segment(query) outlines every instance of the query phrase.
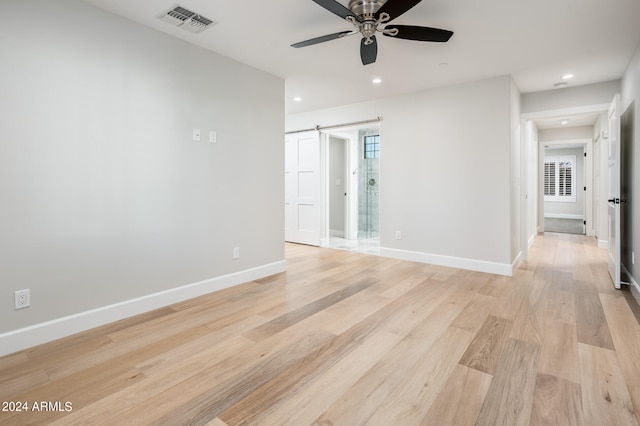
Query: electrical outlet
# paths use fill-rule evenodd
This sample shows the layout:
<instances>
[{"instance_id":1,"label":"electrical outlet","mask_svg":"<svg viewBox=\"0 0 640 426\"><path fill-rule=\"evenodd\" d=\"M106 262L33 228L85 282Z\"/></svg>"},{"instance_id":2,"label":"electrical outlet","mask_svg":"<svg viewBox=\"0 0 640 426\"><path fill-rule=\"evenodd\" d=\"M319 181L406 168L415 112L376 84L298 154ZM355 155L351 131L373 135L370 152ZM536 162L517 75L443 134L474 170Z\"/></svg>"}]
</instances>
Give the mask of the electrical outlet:
<instances>
[{"instance_id":1,"label":"electrical outlet","mask_svg":"<svg viewBox=\"0 0 640 426\"><path fill-rule=\"evenodd\" d=\"M240 251L239 247L235 247L233 250L233 259L239 259L240 255Z\"/></svg>"},{"instance_id":2,"label":"electrical outlet","mask_svg":"<svg viewBox=\"0 0 640 426\"><path fill-rule=\"evenodd\" d=\"M200 141L201 137L201 134L200 129L194 128L193 131L193 140L196 141Z\"/></svg>"},{"instance_id":3,"label":"electrical outlet","mask_svg":"<svg viewBox=\"0 0 640 426\"><path fill-rule=\"evenodd\" d=\"M16 310L26 308L30 306L30 291L29 289L25 289L23 290L15 291L15 308Z\"/></svg>"},{"instance_id":4,"label":"electrical outlet","mask_svg":"<svg viewBox=\"0 0 640 426\"><path fill-rule=\"evenodd\" d=\"M210 130L209 138L209 142L212 143L217 143L217 132L214 130Z\"/></svg>"},{"instance_id":5,"label":"electrical outlet","mask_svg":"<svg viewBox=\"0 0 640 426\"><path fill-rule=\"evenodd\" d=\"M397 231L396 230L395 235L396 240L402 240L400 239L402 238L401 231Z\"/></svg>"}]
</instances>

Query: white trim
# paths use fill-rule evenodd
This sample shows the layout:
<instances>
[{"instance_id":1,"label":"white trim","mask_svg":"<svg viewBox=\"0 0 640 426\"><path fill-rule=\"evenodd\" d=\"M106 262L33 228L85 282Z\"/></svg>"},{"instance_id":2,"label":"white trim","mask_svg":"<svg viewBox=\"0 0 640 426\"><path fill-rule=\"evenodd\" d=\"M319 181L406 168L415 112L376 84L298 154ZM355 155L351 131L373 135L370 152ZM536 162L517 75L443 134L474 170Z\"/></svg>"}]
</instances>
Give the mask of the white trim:
<instances>
[{"instance_id":1,"label":"white trim","mask_svg":"<svg viewBox=\"0 0 640 426\"><path fill-rule=\"evenodd\" d=\"M640 305L640 286L638 283L629 272L627 268L626 268L624 264L620 264L622 269L626 275L630 280L631 281L629 286L632 294L637 303Z\"/></svg>"},{"instance_id":2,"label":"white trim","mask_svg":"<svg viewBox=\"0 0 640 426\"><path fill-rule=\"evenodd\" d=\"M608 249L609 243L608 245L608 240L602 240L598 239L597 241L598 241L597 247L600 248Z\"/></svg>"},{"instance_id":3,"label":"white trim","mask_svg":"<svg viewBox=\"0 0 640 426\"><path fill-rule=\"evenodd\" d=\"M546 218L570 219L573 219L584 220L584 215L561 214L548 213L545 213L544 216Z\"/></svg>"},{"instance_id":4,"label":"white trim","mask_svg":"<svg viewBox=\"0 0 640 426\"><path fill-rule=\"evenodd\" d=\"M631 281L630 289L633 296L637 303L640 305L640 286L635 280L633 277L630 277Z\"/></svg>"},{"instance_id":5,"label":"white trim","mask_svg":"<svg viewBox=\"0 0 640 426\"><path fill-rule=\"evenodd\" d=\"M513 264L506 264L454 257L427 253L380 247L380 256L423 263L431 264L462 269L508 276L512 276L515 269L520 260L520 254Z\"/></svg>"},{"instance_id":6,"label":"white trim","mask_svg":"<svg viewBox=\"0 0 640 426\"><path fill-rule=\"evenodd\" d=\"M0 334L0 356L6 355L90 329L126 318L227 288L261 278L286 271L286 264L284 260L234 273L148 295L53 320Z\"/></svg>"},{"instance_id":7,"label":"white trim","mask_svg":"<svg viewBox=\"0 0 640 426\"><path fill-rule=\"evenodd\" d=\"M522 120L533 120L550 118L563 116L567 116L586 113L597 113L607 111L611 103L603 103L601 104L596 104L584 106L564 108L532 112L524 113L522 115Z\"/></svg>"}]
</instances>

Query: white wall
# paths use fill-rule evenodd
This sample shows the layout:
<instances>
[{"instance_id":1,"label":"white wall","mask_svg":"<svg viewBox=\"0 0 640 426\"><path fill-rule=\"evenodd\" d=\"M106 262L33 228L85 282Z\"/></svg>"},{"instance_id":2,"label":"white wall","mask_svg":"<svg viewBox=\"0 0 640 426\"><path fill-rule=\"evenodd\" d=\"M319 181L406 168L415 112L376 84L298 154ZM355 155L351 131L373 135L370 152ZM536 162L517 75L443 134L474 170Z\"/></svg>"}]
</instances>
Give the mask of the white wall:
<instances>
[{"instance_id":1,"label":"white wall","mask_svg":"<svg viewBox=\"0 0 640 426\"><path fill-rule=\"evenodd\" d=\"M622 80L621 100L622 106L622 110L625 111L633 104L634 105L633 122L633 147L631 163L631 195L630 200L628 200L630 212L631 222L630 232L626 235L630 244L629 251L635 253L635 265L628 259L623 259L625 265L631 274L636 283L640 281L638 270L638 265L640 260L640 174L638 171L640 167L640 50L640 44L639 44L631 60Z\"/></svg>"},{"instance_id":2,"label":"white wall","mask_svg":"<svg viewBox=\"0 0 640 426\"><path fill-rule=\"evenodd\" d=\"M526 181L523 186L522 168L523 164L520 130L521 104L521 95L512 80L511 82L510 93L510 131L511 138L510 142L511 158L511 174L510 178L511 188L511 194L510 198L511 204L511 215L510 219L511 227L511 259L512 261L518 258L521 252L526 247L521 247L521 215L523 199L522 195L523 187L526 188Z\"/></svg>"},{"instance_id":3,"label":"white wall","mask_svg":"<svg viewBox=\"0 0 640 426\"><path fill-rule=\"evenodd\" d=\"M593 136L594 130L593 126L577 126L573 127L568 127L545 129L539 129L539 142L568 141L582 139L591 139Z\"/></svg>"},{"instance_id":4,"label":"white wall","mask_svg":"<svg viewBox=\"0 0 640 426\"><path fill-rule=\"evenodd\" d=\"M17 19L6 19L1 27L0 106L0 236L0 334L115 304L246 271L260 274L283 268L283 180L284 84L282 80L75 0L3 2L3 14ZM17 311L13 310L13 292L25 288L31 289L32 307ZM207 143L209 129L216 129L218 144ZM192 141L192 128L201 128L203 141ZM241 259L232 260L233 247L241 248Z\"/></svg>"},{"instance_id":5,"label":"white wall","mask_svg":"<svg viewBox=\"0 0 640 426\"><path fill-rule=\"evenodd\" d=\"M527 93L522 95L522 112L527 113L577 107L578 106L605 104L609 104L615 95L620 93L620 80L585 85L532 93Z\"/></svg>"},{"instance_id":6,"label":"white wall","mask_svg":"<svg viewBox=\"0 0 640 426\"><path fill-rule=\"evenodd\" d=\"M527 196L526 211L527 222L526 233L527 245L530 246L538 232L542 229L541 222L543 219L538 213L538 205L539 197L538 193L539 145L539 130L533 121L526 121L526 132L524 140L524 145L526 148L526 158L525 160L527 165L525 174L527 175Z\"/></svg>"},{"instance_id":7,"label":"white wall","mask_svg":"<svg viewBox=\"0 0 640 426\"><path fill-rule=\"evenodd\" d=\"M385 255L411 257L417 260L510 274L512 261L511 238L511 184L512 99L514 95L510 76L496 78L379 100L288 116L285 129L292 131L317 125L324 126L382 117L381 130L382 149L381 154L381 246ZM402 240L395 239L395 231L402 231Z\"/></svg>"}]
</instances>

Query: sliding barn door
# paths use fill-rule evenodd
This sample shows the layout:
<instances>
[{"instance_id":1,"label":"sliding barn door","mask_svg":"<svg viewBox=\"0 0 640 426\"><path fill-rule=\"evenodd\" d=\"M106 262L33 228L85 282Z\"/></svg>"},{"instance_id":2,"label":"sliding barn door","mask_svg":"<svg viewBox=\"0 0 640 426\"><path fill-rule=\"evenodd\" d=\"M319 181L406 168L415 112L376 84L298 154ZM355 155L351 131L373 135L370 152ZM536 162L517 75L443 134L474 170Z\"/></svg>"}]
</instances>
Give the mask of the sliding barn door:
<instances>
[{"instance_id":1,"label":"sliding barn door","mask_svg":"<svg viewBox=\"0 0 640 426\"><path fill-rule=\"evenodd\" d=\"M320 229L321 219L320 201L321 189L320 166L320 136L318 131L305 132L288 134L285 139L285 241L310 245L319 246L320 242Z\"/></svg>"}]
</instances>

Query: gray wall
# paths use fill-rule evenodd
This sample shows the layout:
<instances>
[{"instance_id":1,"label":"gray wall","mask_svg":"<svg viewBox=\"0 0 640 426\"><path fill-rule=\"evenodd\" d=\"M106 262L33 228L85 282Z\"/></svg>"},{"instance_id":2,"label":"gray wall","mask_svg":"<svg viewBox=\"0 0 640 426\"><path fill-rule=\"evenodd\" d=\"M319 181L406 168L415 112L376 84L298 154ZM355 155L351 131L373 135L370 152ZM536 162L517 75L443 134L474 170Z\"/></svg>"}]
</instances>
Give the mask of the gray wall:
<instances>
[{"instance_id":1,"label":"gray wall","mask_svg":"<svg viewBox=\"0 0 640 426\"><path fill-rule=\"evenodd\" d=\"M632 121L631 133L628 126L626 130L630 145L625 152L630 153L631 157L628 161L628 204L624 206L626 210L625 214L628 219L624 239L628 243L625 252L626 258L621 259L634 278L636 282L640 282L640 277L638 273L638 264L640 260L640 209L640 176L638 170L640 166L640 109L639 105L640 101L640 46L639 44L622 79L621 103L623 111L632 111L628 108L633 104L633 112L626 115L626 121ZM631 261L630 256L631 252L635 252L635 266ZM628 122L624 124L629 126Z\"/></svg>"},{"instance_id":2,"label":"gray wall","mask_svg":"<svg viewBox=\"0 0 640 426\"><path fill-rule=\"evenodd\" d=\"M331 136L329 136L329 227L331 232L337 236L344 237L345 227L345 206L346 178L345 173L346 163L345 153L346 145L346 140Z\"/></svg>"},{"instance_id":3,"label":"gray wall","mask_svg":"<svg viewBox=\"0 0 640 426\"><path fill-rule=\"evenodd\" d=\"M282 80L75 0L23 0L3 2L3 14L8 17L0 28L0 117L0 333L283 260L283 180L284 84ZM18 311L13 310L13 291L30 287L33 307ZM192 141L192 128L202 128L203 142ZM217 130L218 144L207 143L209 129ZM232 260L233 247L241 247L241 259Z\"/></svg>"},{"instance_id":4,"label":"gray wall","mask_svg":"<svg viewBox=\"0 0 640 426\"><path fill-rule=\"evenodd\" d=\"M445 261L451 257L475 261L471 268L483 262L506 266L513 261L511 247L511 139L519 123L511 123L512 103L517 101L509 75L496 78L335 108L287 116L286 128L291 131L321 125L329 125L382 117L381 140L384 147L380 164L381 183L380 230L380 247L415 253L436 255L435 261ZM395 231L402 231L402 240L395 239Z\"/></svg>"}]
</instances>

